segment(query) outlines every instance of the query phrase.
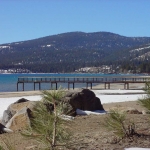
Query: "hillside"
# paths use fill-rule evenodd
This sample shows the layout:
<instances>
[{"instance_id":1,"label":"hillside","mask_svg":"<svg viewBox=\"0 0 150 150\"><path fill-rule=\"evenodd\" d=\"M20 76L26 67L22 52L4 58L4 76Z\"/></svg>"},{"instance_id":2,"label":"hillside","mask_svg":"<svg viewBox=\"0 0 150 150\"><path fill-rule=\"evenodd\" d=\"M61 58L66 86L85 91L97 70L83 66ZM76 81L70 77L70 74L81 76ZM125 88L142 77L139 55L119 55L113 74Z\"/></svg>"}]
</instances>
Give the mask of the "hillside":
<instances>
[{"instance_id":1,"label":"hillside","mask_svg":"<svg viewBox=\"0 0 150 150\"><path fill-rule=\"evenodd\" d=\"M90 66L96 66L104 64L113 64L123 62L133 61L137 60L137 57L141 56L145 54L149 52L150 48L140 51L134 51L134 49L138 49L140 47L146 47L150 42L150 37L127 37L112 33L106 32L87 33L81 32L69 32L71 33L66 33L50 36L40 38L32 40L18 42L12 43L8 43L0 45L0 68L6 69L9 68L25 68L30 70L34 72L70 72L81 67ZM148 58L145 57L142 61Z\"/></svg>"}]
</instances>

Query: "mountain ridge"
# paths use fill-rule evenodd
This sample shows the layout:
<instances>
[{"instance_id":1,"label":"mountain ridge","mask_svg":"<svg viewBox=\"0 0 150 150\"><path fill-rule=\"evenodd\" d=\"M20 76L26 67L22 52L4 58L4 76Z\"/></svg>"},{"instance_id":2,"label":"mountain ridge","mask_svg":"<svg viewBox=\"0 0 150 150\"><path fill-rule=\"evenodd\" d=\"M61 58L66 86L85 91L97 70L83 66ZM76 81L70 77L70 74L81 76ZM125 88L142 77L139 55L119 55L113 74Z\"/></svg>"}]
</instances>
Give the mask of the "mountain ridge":
<instances>
[{"instance_id":1,"label":"mountain ridge","mask_svg":"<svg viewBox=\"0 0 150 150\"><path fill-rule=\"evenodd\" d=\"M100 65L109 63L116 63L126 61L130 61L130 60L134 61L135 54L137 58L139 53L131 53L130 51L139 47L145 46L145 45L150 43L150 37L128 37L113 33L109 32L96 32L92 33L78 32L68 32L39 38L25 41L16 42L5 44L0 44L0 68L16 67L21 66L34 71L41 72L60 72L73 71L79 67ZM37 69L37 65L39 66ZM140 51L141 56L142 55Z\"/></svg>"},{"instance_id":2,"label":"mountain ridge","mask_svg":"<svg viewBox=\"0 0 150 150\"><path fill-rule=\"evenodd\" d=\"M77 34L75 33L80 34L107 34L114 35L122 37L133 38L150 38L146 36L136 36L138 37L134 36L126 36L115 33L105 31L93 32L86 32L78 31L74 31L72 32L61 33L57 34L51 35L40 37L27 40L25 40L13 42L4 43L0 44L0 46L3 45L17 43L28 42L29 41L40 40L40 39L52 37L65 35L70 34L75 34L73 33Z\"/></svg>"}]
</instances>

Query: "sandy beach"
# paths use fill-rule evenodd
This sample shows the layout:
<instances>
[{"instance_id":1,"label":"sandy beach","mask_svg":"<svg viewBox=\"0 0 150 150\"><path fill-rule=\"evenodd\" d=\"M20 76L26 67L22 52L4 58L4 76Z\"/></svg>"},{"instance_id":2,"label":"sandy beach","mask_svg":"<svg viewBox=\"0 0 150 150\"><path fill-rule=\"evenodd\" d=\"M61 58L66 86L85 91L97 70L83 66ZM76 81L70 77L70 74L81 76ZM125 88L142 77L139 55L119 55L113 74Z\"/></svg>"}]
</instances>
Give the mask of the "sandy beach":
<instances>
[{"instance_id":1,"label":"sandy beach","mask_svg":"<svg viewBox=\"0 0 150 150\"><path fill-rule=\"evenodd\" d=\"M0 92L0 98L6 98L17 97L28 96L32 96L41 95L42 94L41 91L20 91L16 92Z\"/></svg>"},{"instance_id":2,"label":"sandy beach","mask_svg":"<svg viewBox=\"0 0 150 150\"><path fill-rule=\"evenodd\" d=\"M117 105L131 106L137 108L138 106L136 103L136 102L139 98L143 98L145 95L145 91L141 90L144 88L144 84L130 84L130 90L126 90L122 89L125 87L121 84L115 84L111 85L111 88L109 89L104 90L104 85L102 84L98 85L96 85L92 90L99 99L100 97L101 102L106 110L111 107ZM4 110L12 103L16 101L21 98L25 98L31 101L37 101L42 99L42 92L40 91L20 91L18 92L1 92L0 95L0 116L2 116Z\"/></svg>"}]
</instances>

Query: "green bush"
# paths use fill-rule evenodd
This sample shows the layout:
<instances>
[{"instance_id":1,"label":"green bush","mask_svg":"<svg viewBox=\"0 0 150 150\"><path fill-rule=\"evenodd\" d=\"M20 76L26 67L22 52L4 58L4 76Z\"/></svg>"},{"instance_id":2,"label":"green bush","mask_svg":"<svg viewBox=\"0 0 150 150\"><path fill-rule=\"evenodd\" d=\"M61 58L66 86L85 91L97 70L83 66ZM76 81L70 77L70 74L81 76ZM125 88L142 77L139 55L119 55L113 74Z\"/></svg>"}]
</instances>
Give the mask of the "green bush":
<instances>
[{"instance_id":1,"label":"green bush","mask_svg":"<svg viewBox=\"0 0 150 150\"><path fill-rule=\"evenodd\" d=\"M127 123L126 118L126 114L125 112L121 113L120 113L118 109L113 109L115 110L110 110L110 112L106 118L105 121L104 125L109 131L113 131L113 132L117 137L121 138L130 137L134 135L135 133L135 126L133 122L129 121Z\"/></svg>"}]
</instances>

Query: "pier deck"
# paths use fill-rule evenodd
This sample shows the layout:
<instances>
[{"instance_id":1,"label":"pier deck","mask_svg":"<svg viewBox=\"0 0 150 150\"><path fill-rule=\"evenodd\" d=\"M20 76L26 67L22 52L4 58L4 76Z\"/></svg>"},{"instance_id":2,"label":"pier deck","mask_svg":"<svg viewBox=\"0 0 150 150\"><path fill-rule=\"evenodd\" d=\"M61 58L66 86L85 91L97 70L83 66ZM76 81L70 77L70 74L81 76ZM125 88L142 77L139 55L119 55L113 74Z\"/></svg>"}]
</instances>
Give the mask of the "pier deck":
<instances>
[{"instance_id":1,"label":"pier deck","mask_svg":"<svg viewBox=\"0 0 150 150\"><path fill-rule=\"evenodd\" d=\"M41 90L41 85L42 83L46 83L51 84L51 90L53 86L54 83L57 91L58 85L58 83L67 83L68 85L68 89L70 89L70 85L71 83L74 90L75 86L75 83L86 83L86 88L88 88L89 84L91 89L92 89L92 84L95 83L99 84L103 83L104 85L104 89L110 89L110 85L114 83L123 83L124 85L124 89L129 89L129 84L132 83L143 83L150 82L150 77L148 76L131 76L133 77L124 76L120 77L116 76L107 76L107 77L102 76L100 77L20 77L18 78L17 87L17 91L19 91L19 84L22 84L22 89L24 92L24 84L33 83L34 87L34 91L35 89L35 85L38 84L39 86L39 90Z\"/></svg>"}]
</instances>

